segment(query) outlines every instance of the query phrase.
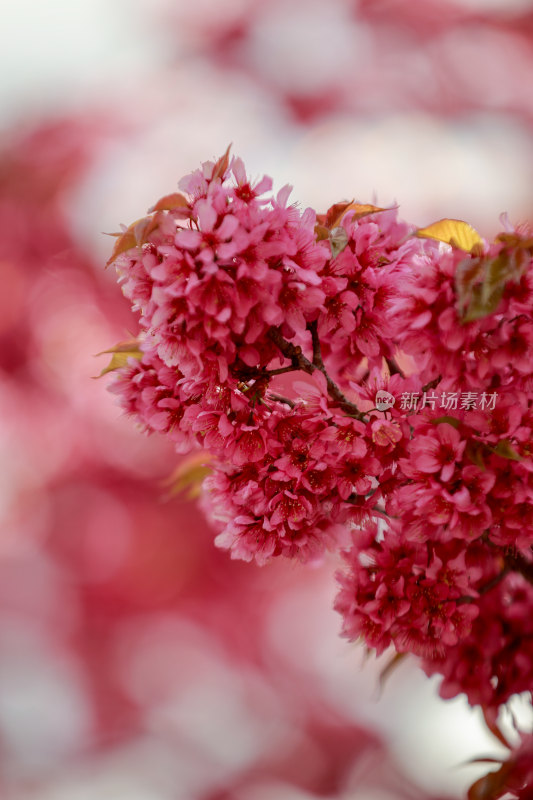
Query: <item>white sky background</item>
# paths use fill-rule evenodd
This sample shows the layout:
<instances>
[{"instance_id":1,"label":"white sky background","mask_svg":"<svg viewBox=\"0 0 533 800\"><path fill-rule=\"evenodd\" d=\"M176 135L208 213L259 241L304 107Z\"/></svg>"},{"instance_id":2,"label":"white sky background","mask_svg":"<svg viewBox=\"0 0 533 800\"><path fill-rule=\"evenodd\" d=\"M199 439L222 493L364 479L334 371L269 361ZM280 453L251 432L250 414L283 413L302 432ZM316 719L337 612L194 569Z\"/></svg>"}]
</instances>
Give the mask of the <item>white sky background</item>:
<instances>
[{"instance_id":1,"label":"white sky background","mask_svg":"<svg viewBox=\"0 0 533 800\"><path fill-rule=\"evenodd\" d=\"M18 0L14 2L3 0L0 4L2 45L0 55L2 80L0 84L0 102L2 127L18 117L36 116L70 108L82 111L88 103L119 96L121 90L159 66L166 52L161 46L161 31L151 30L150 18L164 4L159 0L47 0Z\"/></svg>"},{"instance_id":2,"label":"white sky background","mask_svg":"<svg viewBox=\"0 0 533 800\"><path fill-rule=\"evenodd\" d=\"M404 218L424 225L442 216L465 217L486 232L496 226L499 213L506 210L519 216L528 207L532 182L532 147L529 134L509 118L478 114L463 122L444 121L415 112L359 118L338 115L304 128L293 123L284 111L242 74L221 74L205 61L187 58L191 43L158 25L159 15L171 4L180 15L229 13L245 1L131 0L0 0L0 130L6 131L15 123L47 117L62 111L86 112L92 107L119 107L134 123L129 135L109 140L74 205L74 221L81 237L104 256L110 243L96 232L109 231L142 215L160 195L173 191L180 176L207 159L222 153L231 140L253 174L270 173L277 188L288 182L295 186L293 198L322 209L341 199L356 196L360 201L400 202ZM421 678L411 676L387 692L376 715L365 701L364 714L392 732L391 743L413 775L431 788L459 789L466 785L465 773L450 767L476 755L498 751L460 700L446 705L437 700ZM291 4L292 14L282 15L276 1L253 34L254 59L261 63L276 48L276 60L268 63L269 78L282 82L285 75L304 89L315 44L319 40L324 3L307 2L307 28L299 24L301 3ZM319 65L326 76L337 66L331 59L351 59L355 47L363 58L367 50L364 25L359 27L353 43L346 38L342 3L330 0L326 35L338 45L320 53ZM347 694L352 668L345 653L339 667L340 647L334 639L306 644L315 651L332 697L340 684ZM517 8L528 4L520 0L500 0ZM333 616L324 608L329 627ZM482 0L469 1L479 9ZM484 5L498 7L498 0Z\"/></svg>"},{"instance_id":3,"label":"white sky background","mask_svg":"<svg viewBox=\"0 0 533 800\"><path fill-rule=\"evenodd\" d=\"M399 202L403 217L423 226L442 216L463 217L489 235L497 229L499 213L506 211L519 222L532 210L530 187L533 181L533 147L529 133L510 116L476 113L454 122L408 110L387 115L376 98L376 112L357 118L338 114L305 127L296 125L269 94L258 92L257 86L240 73L221 72L194 53L195 40L191 38L191 18L210 18L215 23L218 15L230 16L249 0L0 0L0 130L17 120L70 109L82 112L94 105L119 108L134 118L139 131L102 156L101 171L83 200L83 215L101 231L138 217L156 197L174 189L179 177L197 166L198 163L221 153L231 140L253 174L271 173L277 187L289 181L294 187L294 199L323 211L331 203L355 195L360 201ZM306 91L337 74L345 81L349 64L362 65L370 56L386 62L392 76L418 76L422 85L429 78L424 55L400 44L393 53L372 53L365 24L350 21L343 0L273 0L264 6L253 30L246 57L272 82ZM492 63L495 92L517 91L517 82L498 72L491 60L486 64L470 37L441 43L467 65L474 94L476 77L481 79ZM530 0L463 0L463 5L477 8L526 8ZM159 22L170 7L177 22L172 32Z\"/></svg>"}]
</instances>

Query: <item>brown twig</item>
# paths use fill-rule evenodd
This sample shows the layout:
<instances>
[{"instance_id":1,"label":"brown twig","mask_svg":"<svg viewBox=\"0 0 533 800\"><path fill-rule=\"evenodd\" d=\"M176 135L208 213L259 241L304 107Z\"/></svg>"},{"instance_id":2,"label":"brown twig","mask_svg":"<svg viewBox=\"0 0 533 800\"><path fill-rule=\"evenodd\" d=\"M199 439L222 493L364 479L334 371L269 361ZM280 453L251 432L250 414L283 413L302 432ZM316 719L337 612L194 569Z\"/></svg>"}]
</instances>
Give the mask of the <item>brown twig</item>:
<instances>
[{"instance_id":1,"label":"brown twig","mask_svg":"<svg viewBox=\"0 0 533 800\"><path fill-rule=\"evenodd\" d=\"M276 401L288 405L292 408L294 408L296 404L295 402L283 396L268 392L268 399Z\"/></svg>"},{"instance_id":2,"label":"brown twig","mask_svg":"<svg viewBox=\"0 0 533 800\"><path fill-rule=\"evenodd\" d=\"M513 554L509 554L504 557L505 564L508 571L519 572L529 583L533 584L533 562L527 561L524 557L517 553Z\"/></svg>"},{"instance_id":3,"label":"brown twig","mask_svg":"<svg viewBox=\"0 0 533 800\"><path fill-rule=\"evenodd\" d=\"M403 379L405 377L404 373L397 363L394 358L385 358L388 367L390 376L396 374L400 375Z\"/></svg>"},{"instance_id":4,"label":"brown twig","mask_svg":"<svg viewBox=\"0 0 533 800\"><path fill-rule=\"evenodd\" d=\"M478 591L480 595L486 594L498 585L508 573L510 571L506 566L500 572L489 581L481 587L480 587Z\"/></svg>"},{"instance_id":5,"label":"brown twig","mask_svg":"<svg viewBox=\"0 0 533 800\"><path fill-rule=\"evenodd\" d=\"M284 367L276 369L270 370L264 370L261 374L268 377L272 377L290 372L295 371L295 367L291 365L291 366Z\"/></svg>"},{"instance_id":6,"label":"brown twig","mask_svg":"<svg viewBox=\"0 0 533 800\"><path fill-rule=\"evenodd\" d=\"M511 570L507 566L485 584L477 589L478 594L482 596L486 594L498 585ZM457 599L455 603L459 604L470 603L476 602L478 598L471 596L464 596Z\"/></svg>"},{"instance_id":7,"label":"brown twig","mask_svg":"<svg viewBox=\"0 0 533 800\"><path fill-rule=\"evenodd\" d=\"M338 387L329 376L323 364L321 365L311 362L303 353L301 348L284 339L278 328L271 328L268 334L271 339L286 358L290 359L293 366L298 369L311 375L317 369L324 375L327 385L328 393L339 408L355 418L366 421L366 417L358 408L355 404L348 400ZM317 358L322 361L320 350L318 344ZM311 329L312 337L313 333Z\"/></svg>"},{"instance_id":8,"label":"brown twig","mask_svg":"<svg viewBox=\"0 0 533 800\"><path fill-rule=\"evenodd\" d=\"M313 365L322 371L326 371L325 370L321 352L321 347L318 332L318 325L316 320L307 324L307 329L311 332L313 352Z\"/></svg>"},{"instance_id":9,"label":"brown twig","mask_svg":"<svg viewBox=\"0 0 533 800\"><path fill-rule=\"evenodd\" d=\"M511 572L517 572L523 576L527 581L533 584L533 562L529 562L522 556L518 554L504 556L504 566L502 570L490 580L477 590L480 596L485 595L494 588ZM475 597L465 596L457 599L456 603L471 603L477 601Z\"/></svg>"}]
</instances>

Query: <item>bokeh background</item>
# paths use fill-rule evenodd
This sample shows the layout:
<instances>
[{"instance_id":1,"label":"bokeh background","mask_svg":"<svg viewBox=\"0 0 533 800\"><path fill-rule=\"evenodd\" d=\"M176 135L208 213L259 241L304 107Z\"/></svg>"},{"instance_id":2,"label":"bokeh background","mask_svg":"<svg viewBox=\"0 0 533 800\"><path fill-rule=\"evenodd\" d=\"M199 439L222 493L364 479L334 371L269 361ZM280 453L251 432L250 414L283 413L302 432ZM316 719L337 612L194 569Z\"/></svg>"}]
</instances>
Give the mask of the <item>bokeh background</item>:
<instances>
[{"instance_id":1,"label":"bokeh background","mask_svg":"<svg viewBox=\"0 0 533 800\"><path fill-rule=\"evenodd\" d=\"M292 183L294 201L323 210L341 198L386 204L399 201L403 218L422 226L444 216L467 219L488 237L496 232L501 211L517 223L533 219L533 2L527 0L283 0L1 0L0 40L0 796L9 800L167 800L424 800L460 797L485 766L464 764L470 758L502 752L461 697L445 703L437 698L438 680L426 680L415 664L403 663L380 692L378 676L382 665L338 637L339 621L333 611L335 561L310 569L282 563L262 568L236 563L213 547L213 533L192 501L170 497L165 482L178 460L164 440L144 437L121 413L98 374L106 362L94 355L135 333L136 322L105 263L113 242L103 234L142 216L158 197L174 190L180 177L232 145L254 175L271 174L277 187ZM527 720L527 710L516 703L517 718Z\"/></svg>"}]
</instances>

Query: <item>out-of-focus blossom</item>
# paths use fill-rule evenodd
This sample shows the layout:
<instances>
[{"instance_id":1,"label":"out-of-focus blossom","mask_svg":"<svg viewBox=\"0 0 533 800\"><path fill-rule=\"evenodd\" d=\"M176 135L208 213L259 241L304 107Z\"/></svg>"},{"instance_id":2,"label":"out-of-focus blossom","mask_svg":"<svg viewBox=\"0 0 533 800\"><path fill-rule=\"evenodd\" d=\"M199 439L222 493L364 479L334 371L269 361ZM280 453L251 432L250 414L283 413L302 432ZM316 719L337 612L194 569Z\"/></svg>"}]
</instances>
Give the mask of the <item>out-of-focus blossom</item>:
<instances>
[{"instance_id":1,"label":"out-of-focus blossom","mask_svg":"<svg viewBox=\"0 0 533 800\"><path fill-rule=\"evenodd\" d=\"M100 369L91 355L124 335L132 320L111 279L75 239L68 211L71 193L89 169L101 142L90 122L66 119L15 138L1 153L2 253L7 300L1 322L0 448L4 467L0 489L0 747L1 769L0 792L11 800L72 800L89 792L144 798L240 796L283 786L288 794L341 793L354 770L362 770L366 786L380 788L385 763L393 797L415 800L422 794L402 777L376 735L331 708L314 680L303 681L299 671L280 671L264 651L263 634L272 598L295 586L295 575L277 569L259 583L249 570L215 550L203 520L191 503L165 502L166 490L160 480L172 471L174 455L161 438L143 439L129 424L121 423L102 386L91 379Z\"/></svg>"},{"instance_id":2,"label":"out-of-focus blossom","mask_svg":"<svg viewBox=\"0 0 533 800\"><path fill-rule=\"evenodd\" d=\"M166 47L176 41L176 61L156 75L149 65L146 84L109 81L99 94L113 99L114 113L92 113L83 96L84 115L6 134L0 159L0 254L3 291L0 297L0 449L4 466L0 487L0 716L1 792L12 800L81 800L89 793L147 800L308 797L326 793L340 797L423 798L398 773L375 736L338 711L331 711L323 683L311 680L303 686L301 670L276 668L262 638L268 608L290 590L320 585L318 574L269 566L260 573L219 554L194 507L163 500L158 481L175 467L175 400L158 363L142 373L154 436L141 438L128 420L119 420L100 384L88 380L101 369L91 355L132 334L133 318L90 249L120 197L135 204L135 187L181 168L239 135L258 166L268 157L271 174L295 169L308 192L340 194L380 191L380 202L419 192L417 215L475 214L486 231L497 211L512 206L515 218L529 214L532 46L532 14L525 0L447 2L400 0L288 4L237 0L219 5L209 2L146 4L152 30L161 7ZM488 502L498 466L498 482L527 481L523 466L489 456L489 469L457 463L455 474L465 488L451 493L425 472L413 484L413 540L421 517L436 526L451 522L456 536L469 538L473 522L505 521L494 529L494 545L505 548L520 535L532 500L524 491L520 503L505 486ZM388 424L374 425L367 440L358 421L337 431L335 447L363 459L363 448L397 456L406 444L397 414ZM520 401L474 419L494 448L511 434L521 453L527 453L531 421ZM526 379L530 329L523 324L503 327L499 344ZM201 430L208 442L223 445L226 421L217 409L191 424L187 448ZM524 662L509 681L500 675L496 650L489 663L496 699L524 683ZM102 153L102 135L122 113L140 126ZM456 330L448 310L433 329L453 362ZM355 292L346 290L336 332L354 327ZM506 647L527 623L516 585L517 611ZM367 351L384 346L382 324L374 319L369 333ZM397 395L422 388L394 377L382 386ZM288 291L285 308L297 327L305 314ZM469 687L463 672L467 637L454 647L459 678ZM498 629L498 592L481 598ZM472 625L482 627L492 654L495 636L483 613ZM297 466L285 455L281 467L292 481ZM88 175L97 191L80 206ZM238 451L249 450L257 436L250 428ZM330 285L328 326L337 317ZM92 244L84 247L72 228L75 223ZM158 433L167 431L174 440L167 448ZM317 409L324 405L321 392L313 392ZM456 676L445 673L443 694ZM19 76L33 73L24 61ZM377 288L368 280L366 296Z\"/></svg>"}]
</instances>

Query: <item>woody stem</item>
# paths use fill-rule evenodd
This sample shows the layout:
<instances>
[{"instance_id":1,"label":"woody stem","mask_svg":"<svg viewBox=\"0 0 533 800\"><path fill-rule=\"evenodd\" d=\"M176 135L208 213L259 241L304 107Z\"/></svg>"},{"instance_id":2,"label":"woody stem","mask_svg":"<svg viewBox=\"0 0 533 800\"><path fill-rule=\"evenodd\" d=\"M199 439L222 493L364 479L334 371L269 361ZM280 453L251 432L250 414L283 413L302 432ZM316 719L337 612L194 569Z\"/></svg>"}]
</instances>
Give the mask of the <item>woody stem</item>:
<instances>
[{"instance_id":1,"label":"woody stem","mask_svg":"<svg viewBox=\"0 0 533 800\"><path fill-rule=\"evenodd\" d=\"M485 595L494 588L511 572L517 572L523 576L529 583L533 584L533 562L528 562L523 556L515 554L505 556L503 569L489 581L478 589L479 596ZM470 603L475 602L475 598L466 596L458 599L457 603Z\"/></svg>"},{"instance_id":2,"label":"woody stem","mask_svg":"<svg viewBox=\"0 0 533 800\"><path fill-rule=\"evenodd\" d=\"M268 398L275 401L289 405L292 409L296 404L291 400L283 396L269 392L268 394Z\"/></svg>"},{"instance_id":3,"label":"woody stem","mask_svg":"<svg viewBox=\"0 0 533 800\"><path fill-rule=\"evenodd\" d=\"M517 572L523 576L529 583L533 584L533 562L527 561L524 557L519 554L509 555L509 554L505 556L505 564L508 570L511 571Z\"/></svg>"},{"instance_id":4,"label":"woody stem","mask_svg":"<svg viewBox=\"0 0 533 800\"><path fill-rule=\"evenodd\" d=\"M316 328L316 323L309 323L308 328L311 332L313 343L313 363L304 355L301 348L284 339L278 328L271 328L267 334L285 357L291 360L293 368L301 370L311 375L317 369L324 375L327 385L328 393L340 409L360 420L365 421L365 416L354 403L348 400L328 374L323 363Z\"/></svg>"}]
</instances>

